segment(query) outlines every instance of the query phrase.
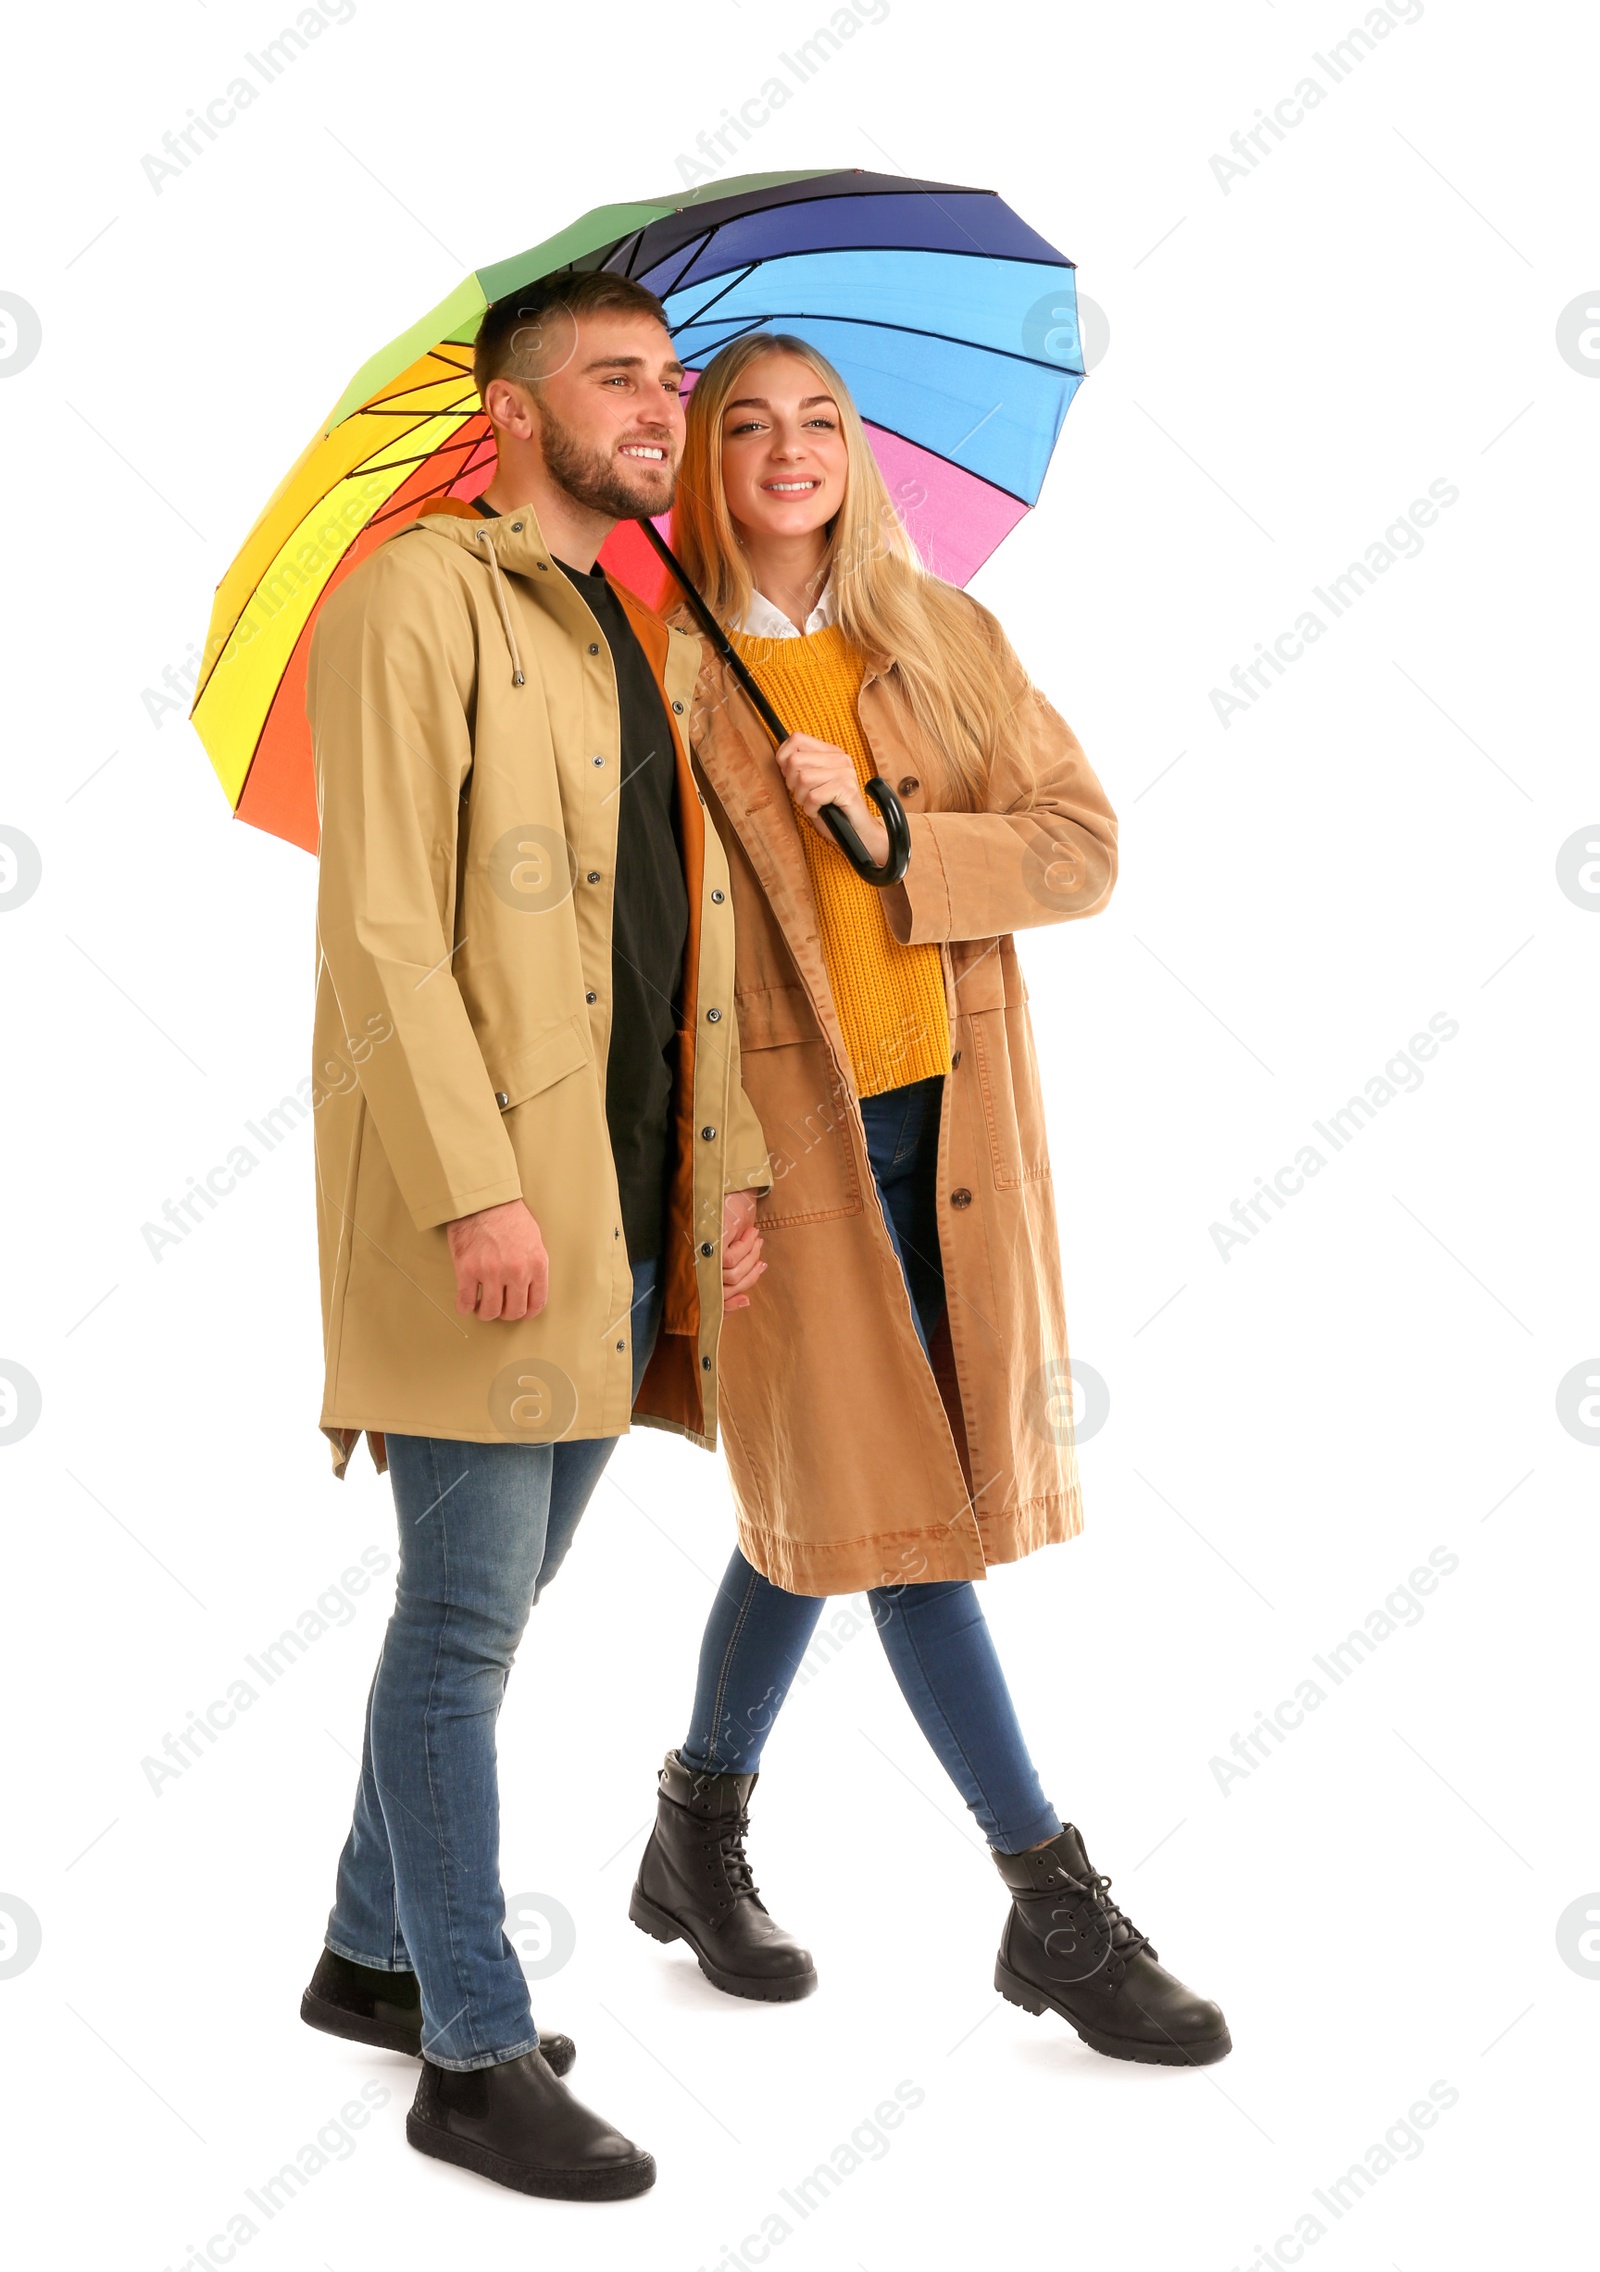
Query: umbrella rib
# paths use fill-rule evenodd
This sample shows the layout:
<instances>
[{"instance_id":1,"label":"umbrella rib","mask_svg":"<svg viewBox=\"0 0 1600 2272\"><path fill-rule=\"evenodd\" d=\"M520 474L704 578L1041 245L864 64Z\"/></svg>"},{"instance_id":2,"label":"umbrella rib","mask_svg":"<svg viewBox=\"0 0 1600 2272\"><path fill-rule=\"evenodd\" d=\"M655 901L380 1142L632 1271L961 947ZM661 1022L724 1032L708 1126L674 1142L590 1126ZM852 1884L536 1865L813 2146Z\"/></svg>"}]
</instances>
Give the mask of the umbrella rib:
<instances>
[{"instance_id":1,"label":"umbrella rib","mask_svg":"<svg viewBox=\"0 0 1600 2272\"><path fill-rule=\"evenodd\" d=\"M671 283L657 296L664 301L670 294L677 291L705 248L711 244L719 232L717 225L712 225L692 239L688 254Z\"/></svg>"},{"instance_id":2,"label":"umbrella rib","mask_svg":"<svg viewBox=\"0 0 1600 2272\"><path fill-rule=\"evenodd\" d=\"M458 482L494 463L494 447L492 436L484 435L474 439L470 446L456 440L444 445L422 464L432 463L432 458L465 451L461 465L453 470L440 469L446 476L443 489L424 492L429 496L445 494ZM399 500L401 493L397 492L371 516L370 525L400 517L416 500Z\"/></svg>"},{"instance_id":3,"label":"umbrella rib","mask_svg":"<svg viewBox=\"0 0 1600 2272\"><path fill-rule=\"evenodd\" d=\"M626 262L620 270L611 271L632 279L634 261L642 245L646 224L641 224L630 236L620 240L607 255L603 266L609 270L623 244L630 246Z\"/></svg>"},{"instance_id":4,"label":"umbrella rib","mask_svg":"<svg viewBox=\"0 0 1600 2272\"><path fill-rule=\"evenodd\" d=\"M383 451L408 438L423 426L444 420L455 421L458 435L464 426L485 415L481 410L469 410L463 409L432 412L420 415L413 423L407 435L391 435L389 444L375 442L368 455L354 462L351 468L351 474L365 470L382 470L383 463L410 462L406 461L385 460L377 464L373 463Z\"/></svg>"},{"instance_id":5,"label":"umbrella rib","mask_svg":"<svg viewBox=\"0 0 1600 2272\"><path fill-rule=\"evenodd\" d=\"M387 459L380 462L368 460L353 468L347 478L352 478L357 473L385 473L391 471L402 471L405 467L425 464L452 451L465 450L470 454L482 437L474 437L469 441L457 436L442 442L430 451L399 459Z\"/></svg>"},{"instance_id":6,"label":"umbrella rib","mask_svg":"<svg viewBox=\"0 0 1600 2272\"><path fill-rule=\"evenodd\" d=\"M954 345L974 353L988 354L1033 368L1082 379L1087 373L976 341L965 340L953 335L890 322L880 318L855 317L839 313L770 309L752 318L746 330L774 321L841 323ZM673 330L688 329L695 319L686 319Z\"/></svg>"},{"instance_id":7,"label":"umbrella rib","mask_svg":"<svg viewBox=\"0 0 1600 2272\"><path fill-rule=\"evenodd\" d=\"M382 397L382 403L402 401L406 396L446 383L442 378L435 377L418 381L413 387L397 390ZM435 359L444 364L446 370L457 376L469 376L472 368L470 362L458 363L442 355L437 346L429 350L426 359ZM355 416L375 413L381 406L377 401L369 401L356 406L338 423L342 425Z\"/></svg>"},{"instance_id":8,"label":"umbrella rib","mask_svg":"<svg viewBox=\"0 0 1600 2272\"><path fill-rule=\"evenodd\" d=\"M251 745L250 752L241 777L237 794L231 805L232 817L239 818L239 807L242 803L249 784L250 776L261 750L277 699L278 688L275 687ZM220 663L223 650L219 650L216 662ZM243 619L241 610L241 618L236 620L233 628L236 629L238 620ZM195 700L198 704L198 693Z\"/></svg>"},{"instance_id":9,"label":"umbrella rib","mask_svg":"<svg viewBox=\"0 0 1600 2272\"><path fill-rule=\"evenodd\" d=\"M1078 264L1066 256L1057 254L1051 261L1032 256L954 247L932 247L865 243L860 245L820 246L807 251L760 254L751 265L766 266L790 259L831 259L858 252L912 255L923 253L935 258L953 258L1040 268L1058 267L1075 272ZM704 276L697 280L702 283L712 280ZM676 282L669 290L678 289Z\"/></svg>"},{"instance_id":10,"label":"umbrella rib","mask_svg":"<svg viewBox=\"0 0 1600 2272\"><path fill-rule=\"evenodd\" d=\"M725 285L691 315L684 318L680 324L673 327L674 335L678 329L687 328L702 320L712 307L751 275L763 263L756 261L747 264L737 275L732 276Z\"/></svg>"},{"instance_id":11,"label":"umbrella rib","mask_svg":"<svg viewBox=\"0 0 1600 2272\"><path fill-rule=\"evenodd\" d=\"M487 459L475 464L470 456L464 464L453 471L441 489L427 491L421 502L426 503L437 497L448 497L456 484L474 473L487 470L492 461ZM375 527L402 519L409 513L416 515L418 499L410 498L398 503L394 503L381 508L370 517L367 527Z\"/></svg>"},{"instance_id":12,"label":"umbrella rib","mask_svg":"<svg viewBox=\"0 0 1600 2272\"><path fill-rule=\"evenodd\" d=\"M381 415L408 415L425 416L430 414L427 409L408 399L443 387L453 382L442 377L421 382L416 388L405 390L404 395L393 395L361 405L350 417ZM470 379L470 372L451 365L455 379ZM391 412L389 404L400 405ZM468 392L475 392L475 388L469 386Z\"/></svg>"},{"instance_id":13,"label":"umbrella rib","mask_svg":"<svg viewBox=\"0 0 1600 2272\"><path fill-rule=\"evenodd\" d=\"M973 480L1020 505L1027 511L1035 510L1036 500L1031 500L950 457L927 443L905 434L880 419L864 419L863 423L950 467L968 479Z\"/></svg>"},{"instance_id":14,"label":"umbrella rib","mask_svg":"<svg viewBox=\"0 0 1600 2272\"><path fill-rule=\"evenodd\" d=\"M768 318L758 315L740 323L734 318L737 327L729 331L727 337L719 341L711 351L713 355L737 340L760 328ZM703 369L706 358L702 358L700 362L690 367L699 370ZM669 327L676 338L676 329L688 327Z\"/></svg>"},{"instance_id":15,"label":"umbrella rib","mask_svg":"<svg viewBox=\"0 0 1600 2272\"><path fill-rule=\"evenodd\" d=\"M777 212L788 213L804 206L822 206L841 198L876 198L890 195L926 197L937 206L936 194L995 198L997 204L1003 204L996 191L976 185L923 183L895 176L878 176L874 187L859 186L853 178L857 168L822 174L811 188L792 197L772 197L764 204L750 205L710 225L710 233ZM675 216L667 215L647 225L646 230L667 226Z\"/></svg>"},{"instance_id":16,"label":"umbrella rib","mask_svg":"<svg viewBox=\"0 0 1600 2272\"><path fill-rule=\"evenodd\" d=\"M864 418L863 423L948 466L968 479L977 481L997 494L1021 505L1026 510L1033 510L1036 502L959 462L928 444L900 431L881 420Z\"/></svg>"}]
</instances>

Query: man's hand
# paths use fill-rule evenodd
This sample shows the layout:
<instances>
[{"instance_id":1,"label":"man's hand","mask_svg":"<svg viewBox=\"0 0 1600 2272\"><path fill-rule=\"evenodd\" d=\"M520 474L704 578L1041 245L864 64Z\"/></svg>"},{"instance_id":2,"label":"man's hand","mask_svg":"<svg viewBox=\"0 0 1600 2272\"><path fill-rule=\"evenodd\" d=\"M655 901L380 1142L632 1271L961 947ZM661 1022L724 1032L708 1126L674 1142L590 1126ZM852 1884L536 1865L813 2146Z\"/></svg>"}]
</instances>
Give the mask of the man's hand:
<instances>
[{"instance_id":1,"label":"man's hand","mask_svg":"<svg viewBox=\"0 0 1600 2272\"><path fill-rule=\"evenodd\" d=\"M757 1194L754 1190L744 1190L726 1195L724 1202L722 1257L724 1314L750 1306L750 1291L767 1266L761 1258L762 1240L756 1228Z\"/></svg>"},{"instance_id":2,"label":"man's hand","mask_svg":"<svg viewBox=\"0 0 1600 2272\"><path fill-rule=\"evenodd\" d=\"M826 823L818 818L822 807L830 802L839 805L853 824L874 864L882 866L889 858L888 829L861 790L852 757L838 747L802 734L793 734L777 749L777 760L791 794L817 830L830 844L835 841Z\"/></svg>"},{"instance_id":3,"label":"man's hand","mask_svg":"<svg viewBox=\"0 0 1600 2272\"><path fill-rule=\"evenodd\" d=\"M484 1321L515 1322L540 1313L548 1299L549 1260L538 1224L520 1197L452 1221L445 1226L456 1273L458 1313L475 1314Z\"/></svg>"}]
</instances>

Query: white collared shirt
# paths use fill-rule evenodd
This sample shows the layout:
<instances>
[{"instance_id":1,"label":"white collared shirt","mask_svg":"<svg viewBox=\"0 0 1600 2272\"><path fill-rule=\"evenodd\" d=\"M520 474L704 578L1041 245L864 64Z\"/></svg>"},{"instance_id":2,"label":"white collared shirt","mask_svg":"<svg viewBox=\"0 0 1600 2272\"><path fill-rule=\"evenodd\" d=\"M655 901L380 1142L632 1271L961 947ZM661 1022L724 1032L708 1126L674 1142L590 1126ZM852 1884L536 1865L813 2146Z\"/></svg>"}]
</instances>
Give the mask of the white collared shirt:
<instances>
[{"instance_id":1,"label":"white collared shirt","mask_svg":"<svg viewBox=\"0 0 1600 2272\"><path fill-rule=\"evenodd\" d=\"M801 630L777 607L758 591L753 592L744 620L729 627L748 636L775 639L793 638L812 634L828 627L836 619L831 577Z\"/></svg>"}]
</instances>

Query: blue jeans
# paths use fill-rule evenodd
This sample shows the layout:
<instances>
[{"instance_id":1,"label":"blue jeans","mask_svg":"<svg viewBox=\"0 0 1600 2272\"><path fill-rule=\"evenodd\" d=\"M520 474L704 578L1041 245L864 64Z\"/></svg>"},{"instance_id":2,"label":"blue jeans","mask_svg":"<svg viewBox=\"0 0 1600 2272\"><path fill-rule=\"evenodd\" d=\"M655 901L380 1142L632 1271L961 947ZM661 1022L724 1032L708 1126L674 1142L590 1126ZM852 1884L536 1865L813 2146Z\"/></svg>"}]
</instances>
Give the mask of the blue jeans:
<instances>
[{"instance_id":1,"label":"blue jeans","mask_svg":"<svg viewBox=\"0 0 1600 2272\"><path fill-rule=\"evenodd\" d=\"M898 1685L925 1736L991 1845L1015 1853L1056 1835L1062 1824L1039 1784L974 1587L964 1581L900 1585L868 1592L871 1613ZM819 1598L788 1593L765 1579L737 1549L722 1580L703 1639L689 1735L679 1750L685 1764L701 1772L749 1773L758 1768L765 1739L803 1660L825 1603ZM906 1277L919 1338L926 1354L945 1305L937 1210L937 1149L943 1078L936 1076L861 1100L868 1153L891 1238Z\"/></svg>"},{"instance_id":2,"label":"blue jeans","mask_svg":"<svg viewBox=\"0 0 1600 2272\"><path fill-rule=\"evenodd\" d=\"M359 1964L417 1974L425 2056L443 2068L470 2069L513 2060L537 2046L525 1975L504 1930L495 1727L511 1665L531 1609L563 1560L616 1439L531 1444L463 1442L391 1435L386 1438L400 1546L396 1600L368 1700L361 1777L326 1937L328 1947ZM635 1394L660 1326L659 1266L652 1260L634 1265L632 1320Z\"/></svg>"}]
</instances>

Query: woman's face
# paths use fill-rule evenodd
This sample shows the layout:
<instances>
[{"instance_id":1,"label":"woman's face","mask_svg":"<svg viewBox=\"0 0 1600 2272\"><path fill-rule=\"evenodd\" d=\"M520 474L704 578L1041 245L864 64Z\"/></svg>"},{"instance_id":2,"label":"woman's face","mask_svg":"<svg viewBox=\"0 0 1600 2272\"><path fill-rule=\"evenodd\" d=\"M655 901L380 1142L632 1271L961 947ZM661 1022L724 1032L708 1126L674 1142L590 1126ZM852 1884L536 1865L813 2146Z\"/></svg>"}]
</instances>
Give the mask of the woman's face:
<instances>
[{"instance_id":1,"label":"woman's face","mask_svg":"<svg viewBox=\"0 0 1600 2272\"><path fill-rule=\"evenodd\" d=\"M784 350L756 357L744 370L722 415L722 472L729 509L740 537L797 537L816 531L835 516L844 502L848 475L847 448L835 399L809 364Z\"/></svg>"}]
</instances>

